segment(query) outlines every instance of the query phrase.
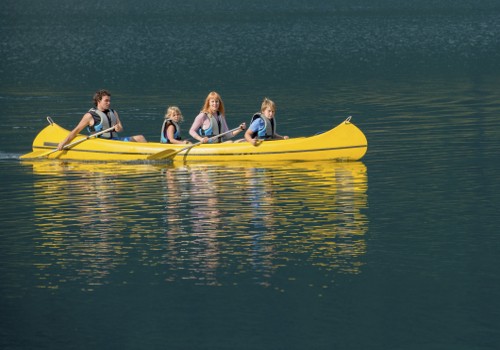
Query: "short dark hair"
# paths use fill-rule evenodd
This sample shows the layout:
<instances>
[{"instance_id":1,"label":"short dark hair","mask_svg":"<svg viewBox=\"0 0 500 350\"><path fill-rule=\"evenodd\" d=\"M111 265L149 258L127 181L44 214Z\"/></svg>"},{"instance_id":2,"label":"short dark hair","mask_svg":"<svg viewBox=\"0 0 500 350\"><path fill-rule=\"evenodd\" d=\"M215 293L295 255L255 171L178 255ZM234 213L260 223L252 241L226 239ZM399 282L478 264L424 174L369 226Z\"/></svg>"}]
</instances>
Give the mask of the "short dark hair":
<instances>
[{"instance_id":1,"label":"short dark hair","mask_svg":"<svg viewBox=\"0 0 500 350\"><path fill-rule=\"evenodd\" d=\"M104 89L103 89L96 91L93 97L93 101L95 106L97 107L97 103L98 105L99 101L101 101L104 96L111 96L110 92Z\"/></svg>"}]
</instances>

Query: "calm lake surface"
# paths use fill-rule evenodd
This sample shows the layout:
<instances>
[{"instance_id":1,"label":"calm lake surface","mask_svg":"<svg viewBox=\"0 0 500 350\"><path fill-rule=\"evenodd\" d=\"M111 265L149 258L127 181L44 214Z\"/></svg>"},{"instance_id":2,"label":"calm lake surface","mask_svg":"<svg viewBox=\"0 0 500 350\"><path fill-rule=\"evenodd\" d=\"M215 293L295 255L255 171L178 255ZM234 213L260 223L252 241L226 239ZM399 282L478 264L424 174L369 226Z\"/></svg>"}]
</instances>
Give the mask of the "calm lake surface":
<instances>
[{"instance_id":1,"label":"calm lake surface","mask_svg":"<svg viewBox=\"0 0 500 350\"><path fill-rule=\"evenodd\" d=\"M245 2L226 0L210 3L203 1L46 1L7 0L0 3L0 219L0 349L498 349L500 345L500 246L498 206L500 202L500 3L496 1L400 1L384 0ZM328 129L349 117L368 136L368 154L359 162L314 162L275 164L125 164L19 160L19 156L30 151L34 137L46 124L46 115L70 130L90 107L94 90L108 88L128 134L144 134L149 141L158 141L164 112L168 105L179 105L184 115L184 136L210 90L219 91L224 101L230 128L250 119L266 95L277 103L278 132L291 137L310 135Z\"/></svg>"}]
</instances>

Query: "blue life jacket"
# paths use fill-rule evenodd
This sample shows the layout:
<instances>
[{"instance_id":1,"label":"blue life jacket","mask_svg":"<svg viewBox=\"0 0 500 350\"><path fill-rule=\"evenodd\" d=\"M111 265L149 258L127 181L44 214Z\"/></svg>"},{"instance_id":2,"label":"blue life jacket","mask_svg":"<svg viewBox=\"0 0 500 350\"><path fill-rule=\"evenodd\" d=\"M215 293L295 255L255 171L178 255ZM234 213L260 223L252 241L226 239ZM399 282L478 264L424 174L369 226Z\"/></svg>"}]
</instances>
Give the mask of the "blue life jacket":
<instances>
[{"instance_id":1,"label":"blue life jacket","mask_svg":"<svg viewBox=\"0 0 500 350\"><path fill-rule=\"evenodd\" d=\"M161 130L161 136L160 142L163 143L171 143L167 135L167 129L169 125L173 125L175 130L174 133L174 139L177 140L181 140L181 133L179 124L168 118L164 120Z\"/></svg>"},{"instance_id":2,"label":"blue life jacket","mask_svg":"<svg viewBox=\"0 0 500 350\"><path fill-rule=\"evenodd\" d=\"M96 108L92 108L87 112L91 114L94 120L94 125L87 128L90 133L93 133L105 130L117 124L118 120L115 114L115 111L111 109L105 111L101 111ZM117 137L117 133L113 130L114 131L103 133L99 137L107 139L112 139Z\"/></svg>"},{"instance_id":3,"label":"blue life jacket","mask_svg":"<svg viewBox=\"0 0 500 350\"><path fill-rule=\"evenodd\" d=\"M203 137L209 137L209 138L220 134L221 128L220 114L221 113L217 112L217 116L214 116L210 114L205 113L209 119L210 121L210 127L204 130L203 130L201 126L198 130L198 134ZM219 139L218 140L214 142L220 142L220 138L217 138Z\"/></svg>"},{"instance_id":4,"label":"blue life jacket","mask_svg":"<svg viewBox=\"0 0 500 350\"><path fill-rule=\"evenodd\" d=\"M266 139L273 139L275 135L276 127L276 123L275 118L271 118L271 119L266 117L260 113L256 113L252 118L250 124L256 120L257 118L261 118L264 122L264 123L263 127L260 127L258 131L251 134L252 138L256 138L265 140Z\"/></svg>"}]
</instances>

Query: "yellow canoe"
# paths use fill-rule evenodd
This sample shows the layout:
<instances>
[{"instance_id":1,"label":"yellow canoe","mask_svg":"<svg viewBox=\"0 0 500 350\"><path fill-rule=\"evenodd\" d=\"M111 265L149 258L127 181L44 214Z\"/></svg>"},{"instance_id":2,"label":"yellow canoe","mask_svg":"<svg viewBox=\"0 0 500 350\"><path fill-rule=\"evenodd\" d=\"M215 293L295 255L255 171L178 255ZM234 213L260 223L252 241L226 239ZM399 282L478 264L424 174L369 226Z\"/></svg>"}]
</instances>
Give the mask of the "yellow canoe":
<instances>
[{"instance_id":1,"label":"yellow canoe","mask_svg":"<svg viewBox=\"0 0 500 350\"><path fill-rule=\"evenodd\" d=\"M163 160L196 162L217 161L223 162L230 161L310 161L333 160L360 160L367 151L367 140L363 132L352 123L349 117L331 130L313 136L292 138L285 140L264 141L255 146L245 142L232 142L209 144L197 144L187 149L185 145L165 144L153 142L143 143L117 141L78 135L71 144L75 145L61 151L55 151L58 143L68 135L69 131L61 127L48 118L49 124L34 139L32 147L33 151L19 157L23 159L32 159L43 158L67 160L94 161L134 161Z\"/></svg>"}]
</instances>

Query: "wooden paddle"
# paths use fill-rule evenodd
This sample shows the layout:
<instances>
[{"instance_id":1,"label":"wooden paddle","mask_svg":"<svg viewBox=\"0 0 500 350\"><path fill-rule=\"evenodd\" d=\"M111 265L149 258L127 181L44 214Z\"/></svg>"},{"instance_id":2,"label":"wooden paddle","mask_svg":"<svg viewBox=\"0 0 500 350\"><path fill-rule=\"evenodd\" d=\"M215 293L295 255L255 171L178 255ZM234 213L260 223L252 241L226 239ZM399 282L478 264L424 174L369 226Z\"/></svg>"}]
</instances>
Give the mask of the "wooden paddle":
<instances>
[{"instance_id":1,"label":"wooden paddle","mask_svg":"<svg viewBox=\"0 0 500 350\"><path fill-rule=\"evenodd\" d=\"M187 146L179 150L175 151L172 149L168 149L158 152L147 157L148 160L152 160L167 159L173 157L178 154L182 152L190 149L203 143L201 141ZM209 138L207 143L222 137L237 130L241 128L239 127L238 127L231 130L225 132L221 134Z\"/></svg>"},{"instance_id":2,"label":"wooden paddle","mask_svg":"<svg viewBox=\"0 0 500 350\"><path fill-rule=\"evenodd\" d=\"M63 147L63 150L66 150L74 146L90 139L111 131L114 130L114 126L107 129L88 136L82 139L73 142ZM38 158L45 157L51 154L59 151L58 149L54 149L54 150L47 151L39 154L38 155L34 154L31 158Z\"/></svg>"}]
</instances>

